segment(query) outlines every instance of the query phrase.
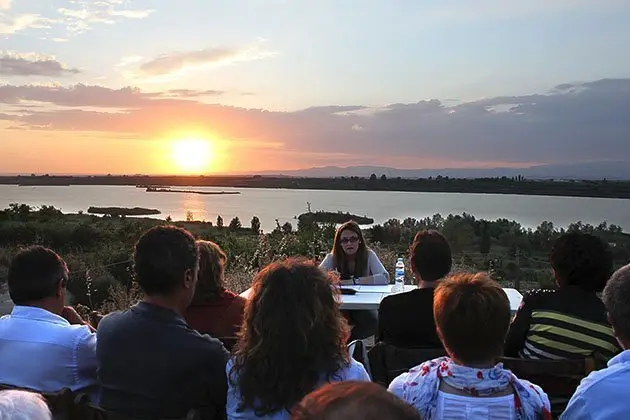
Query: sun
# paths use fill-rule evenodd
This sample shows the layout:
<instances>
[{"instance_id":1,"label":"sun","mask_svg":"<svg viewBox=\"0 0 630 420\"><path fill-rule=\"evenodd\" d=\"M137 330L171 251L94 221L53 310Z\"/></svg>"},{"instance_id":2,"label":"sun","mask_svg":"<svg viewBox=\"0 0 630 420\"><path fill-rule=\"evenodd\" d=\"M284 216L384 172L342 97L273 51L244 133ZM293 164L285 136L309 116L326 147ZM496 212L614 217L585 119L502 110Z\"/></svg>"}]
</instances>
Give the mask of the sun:
<instances>
[{"instance_id":1,"label":"sun","mask_svg":"<svg viewBox=\"0 0 630 420\"><path fill-rule=\"evenodd\" d=\"M207 172L210 168L214 158L214 152L212 143L209 140L194 138L175 140L172 144L172 159L174 164L180 172L192 174Z\"/></svg>"}]
</instances>

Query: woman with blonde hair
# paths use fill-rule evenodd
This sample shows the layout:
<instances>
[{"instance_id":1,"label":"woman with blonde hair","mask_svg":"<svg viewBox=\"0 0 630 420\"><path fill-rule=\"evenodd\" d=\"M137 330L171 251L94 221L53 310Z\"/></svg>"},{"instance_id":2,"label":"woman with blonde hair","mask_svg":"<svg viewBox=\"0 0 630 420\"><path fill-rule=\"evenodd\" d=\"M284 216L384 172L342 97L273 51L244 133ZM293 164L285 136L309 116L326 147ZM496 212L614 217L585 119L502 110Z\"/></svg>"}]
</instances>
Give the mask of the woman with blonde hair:
<instances>
[{"instance_id":1,"label":"woman with blonde hair","mask_svg":"<svg viewBox=\"0 0 630 420\"><path fill-rule=\"evenodd\" d=\"M193 328L203 334L207 334L223 340L227 347L231 347L243 322L243 316L246 299L226 289L224 282L225 265L227 260L226 255L216 243L200 240L196 242L199 249L199 267L198 280L194 298L186 313L186 321Z\"/></svg>"}]
</instances>

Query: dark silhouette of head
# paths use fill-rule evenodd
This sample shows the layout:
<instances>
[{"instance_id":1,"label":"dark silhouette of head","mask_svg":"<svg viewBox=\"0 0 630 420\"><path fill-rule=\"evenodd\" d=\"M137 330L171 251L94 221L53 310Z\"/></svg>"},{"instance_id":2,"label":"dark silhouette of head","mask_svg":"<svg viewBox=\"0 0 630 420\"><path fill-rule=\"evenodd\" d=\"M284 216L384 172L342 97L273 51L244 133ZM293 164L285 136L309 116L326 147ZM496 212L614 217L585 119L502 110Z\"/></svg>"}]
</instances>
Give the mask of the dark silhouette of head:
<instances>
[{"instance_id":1,"label":"dark silhouette of head","mask_svg":"<svg viewBox=\"0 0 630 420\"><path fill-rule=\"evenodd\" d=\"M612 326L616 336L621 346L625 349L630 349L630 265L626 265L615 272L604 288L603 295L603 301L608 313L608 319Z\"/></svg>"},{"instance_id":2,"label":"dark silhouette of head","mask_svg":"<svg viewBox=\"0 0 630 420\"><path fill-rule=\"evenodd\" d=\"M66 286L68 279L68 270L65 262L56 252L41 246L33 246L20 251L12 260L8 274L8 286L10 296L15 305L34 306L41 307L59 315L64 308Z\"/></svg>"},{"instance_id":3,"label":"dark silhouette of head","mask_svg":"<svg viewBox=\"0 0 630 420\"><path fill-rule=\"evenodd\" d=\"M348 382L338 382L329 384L309 394L293 409L292 420L422 420L419 412L389 392L384 388L374 383L368 382L346 381Z\"/></svg>"},{"instance_id":4,"label":"dark silhouette of head","mask_svg":"<svg viewBox=\"0 0 630 420\"><path fill-rule=\"evenodd\" d=\"M199 262L198 281L196 287L195 295L193 299L193 304L199 304L210 303L220 298L221 294L225 289L224 282L224 278L225 264L227 260L226 254L222 250L216 243L208 241L200 240L196 242L199 250Z\"/></svg>"},{"instance_id":5,"label":"dark silhouette of head","mask_svg":"<svg viewBox=\"0 0 630 420\"><path fill-rule=\"evenodd\" d=\"M504 342L507 334L511 318L510 305L507 295L499 284L491 280L487 273L461 273L441 282L435 290L434 301L434 316L438 333L449 356L464 365L472 365L489 362L502 355Z\"/></svg>"},{"instance_id":6,"label":"dark silhouette of head","mask_svg":"<svg viewBox=\"0 0 630 420\"><path fill-rule=\"evenodd\" d=\"M346 343L349 333L348 326L339 309L338 292L334 285L334 277L327 274L311 262L291 259L272 264L260 271L254 280L250 299L246 305L243 324L234 357L234 364L229 378L239 389L242 397L241 408L251 409L261 416L292 407L324 380L332 379L337 371L350 362Z\"/></svg>"},{"instance_id":7,"label":"dark silhouette of head","mask_svg":"<svg viewBox=\"0 0 630 420\"><path fill-rule=\"evenodd\" d=\"M350 278L352 274L356 277L361 277L367 275L366 271L368 256L368 249L359 225L353 221L348 221L340 226L337 230L335 235L332 254L336 270L340 273L342 279ZM354 259L355 265L354 273L350 273L348 261Z\"/></svg>"},{"instance_id":8,"label":"dark silhouette of head","mask_svg":"<svg viewBox=\"0 0 630 420\"><path fill-rule=\"evenodd\" d=\"M410 253L411 265L413 272L417 279L427 282L433 282L444 278L451 270L453 262L451 248L446 238L439 232L435 230L425 230L417 233L410 248Z\"/></svg>"},{"instance_id":9,"label":"dark silhouette of head","mask_svg":"<svg viewBox=\"0 0 630 420\"><path fill-rule=\"evenodd\" d=\"M613 258L608 244L594 235L574 232L561 235L555 242L550 253L550 260L554 273L556 281L559 287L572 286L577 286L587 291L598 292L602 291L613 272Z\"/></svg>"},{"instance_id":10,"label":"dark silhouette of head","mask_svg":"<svg viewBox=\"0 0 630 420\"><path fill-rule=\"evenodd\" d=\"M193 297L197 280L198 262L198 252L194 237L186 230L172 226L157 226L145 232L136 244L133 258L135 279L147 297L154 298L162 303L169 302L168 306L172 306L182 311L189 305Z\"/></svg>"}]
</instances>

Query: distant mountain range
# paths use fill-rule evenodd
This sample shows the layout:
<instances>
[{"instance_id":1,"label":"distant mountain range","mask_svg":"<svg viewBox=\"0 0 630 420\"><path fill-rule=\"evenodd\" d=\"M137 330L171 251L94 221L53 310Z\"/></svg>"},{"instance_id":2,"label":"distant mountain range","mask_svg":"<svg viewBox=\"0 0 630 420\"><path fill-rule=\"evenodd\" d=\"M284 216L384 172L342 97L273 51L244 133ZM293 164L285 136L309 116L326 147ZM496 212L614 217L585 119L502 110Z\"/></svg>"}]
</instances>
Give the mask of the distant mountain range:
<instances>
[{"instance_id":1,"label":"distant mountain range","mask_svg":"<svg viewBox=\"0 0 630 420\"><path fill-rule=\"evenodd\" d=\"M434 169L400 169L388 167L370 166L362 166L340 167L332 166L286 171L272 171L258 172L257 175L268 176L309 177L318 178L347 177L368 177L372 174L379 176L410 178L422 178L435 177L440 175L456 178L471 178L500 177L504 176L511 177L521 175L529 179L574 179L597 180L605 179L614 180L630 180L630 162L597 162L555 165L551 164L522 168L456 168Z\"/></svg>"}]
</instances>

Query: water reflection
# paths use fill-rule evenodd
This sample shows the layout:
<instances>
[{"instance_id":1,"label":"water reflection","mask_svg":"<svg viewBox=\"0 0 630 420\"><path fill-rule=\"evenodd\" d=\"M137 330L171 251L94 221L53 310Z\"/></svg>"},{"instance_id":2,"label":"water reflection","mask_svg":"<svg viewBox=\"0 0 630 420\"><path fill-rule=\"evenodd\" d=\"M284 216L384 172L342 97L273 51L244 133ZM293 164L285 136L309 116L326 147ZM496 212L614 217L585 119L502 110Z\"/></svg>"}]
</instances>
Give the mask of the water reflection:
<instances>
[{"instance_id":1,"label":"water reflection","mask_svg":"<svg viewBox=\"0 0 630 420\"><path fill-rule=\"evenodd\" d=\"M181 201L184 211L186 221L190 218L195 221L206 221L207 214L206 205L204 201L202 200L202 196L197 194L181 194Z\"/></svg>"}]
</instances>

